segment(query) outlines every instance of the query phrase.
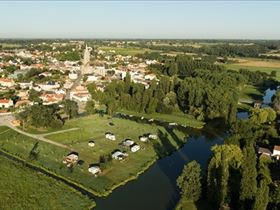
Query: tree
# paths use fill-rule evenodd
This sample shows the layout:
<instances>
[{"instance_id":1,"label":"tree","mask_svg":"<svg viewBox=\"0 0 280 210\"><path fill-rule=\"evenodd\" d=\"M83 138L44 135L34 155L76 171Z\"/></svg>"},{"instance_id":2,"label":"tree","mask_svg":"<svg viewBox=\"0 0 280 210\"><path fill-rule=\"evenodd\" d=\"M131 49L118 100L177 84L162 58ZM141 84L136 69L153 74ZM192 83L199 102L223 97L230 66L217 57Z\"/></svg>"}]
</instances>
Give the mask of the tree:
<instances>
[{"instance_id":1,"label":"tree","mask_svg":"<svg viewBox=\"0 0 280 210\"><path fill-rule=\"evenodd\" d=\"M33 159L37 159L39 155L40 152L38 146L39 146L39 142L36 142L31 150L29 154L29 158L33 160Z\"/></svg>"},{"instance_id":2,"label":"tree","mask_svg":"<svg viewBox=\"0 0 280 210\"><path fill-rule=\"evenodd\" d=\"M228 192L228 187L229 171L230 167L235 169L239 168L241 164L243 159L243 155L240 149L237 145L230 145L224 144L226 145L217 145L212 147L213 155L209 163L208 168L207 183L208 181L208 201L213 202L220 208L227 204Z\"/></svg>"},{"instance_id":3,"label":"tree","mask_svg":"<svg viewBox=\"0 0 280 210\"><path fill-rule=\"evenodd\" d=\"M68 115L68 119L75 117L78 115L78 106L77 102L67 99L63 102L64 108L64 112Z\"/></svg>"},{"instance_id":4,"label":"tree","mask_svg":"<svg viewBox=\"0 0 280 210\"><path fill-rule=\"evenodd\" d=\"M265 179L263 179L260 181L260 185L257 191L255 201L252 210L266 210L269 200L269 188L267 183Z\"/></svg>"},{"instance_id":5,"label":"tree","mask_svg":"<svg viewBox=\"0 0 280 210\"><path fill-rule=\"evenodd\" d=\"M39 92L35 91L37 90L31 89L29 92L29 98L27 98L31 101L35 102L39 102L42 100L38 97L40 96Z\"/></svg>"},{"instance_id":6,"label":"tree","mask_svg":"<svg viewBox=\"0 0 280 210\"><path fill-rule=\"evenodd\" d=\"M256 161L256 157L255 150L253 144L249 144L244 147L243 151L244 159L241 166L241 174L240 193L240 200L244 201L247 200L253 200L257 190L257 176Z\"/></svg>"},{"instance_id":7,"label":"tree","mask_svg":"<svg viewBox=\"0 0 280 210\"><path fill-rule=\"evenodd\" d=\"M177 182L178 187L181 189L181 193L183 197L185 197L189 200L196 201L200 198L201 194L201 169L199 164L195 161L191 161L185 166L180 176L178 177Z\"/></svg>"},{"instance_id":8,"label":"tree","mask_svg":"<svg viewBox=\"0 0 280 210\"><path fill-rule=\"evenodd\" d=\"M87 101L85 109L88 114L94 114L96 112L95 107L95 102L92 100L88 101Z\"/></svg>"}]
</instances>

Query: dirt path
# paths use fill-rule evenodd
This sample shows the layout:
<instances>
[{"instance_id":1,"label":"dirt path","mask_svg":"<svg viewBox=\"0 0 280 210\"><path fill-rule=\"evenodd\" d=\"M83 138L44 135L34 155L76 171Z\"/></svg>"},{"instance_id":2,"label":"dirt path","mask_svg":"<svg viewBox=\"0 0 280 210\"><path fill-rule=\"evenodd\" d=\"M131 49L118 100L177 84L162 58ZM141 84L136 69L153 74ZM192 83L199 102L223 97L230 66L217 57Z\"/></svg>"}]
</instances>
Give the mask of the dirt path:
<instances>
[{"instance_id":1,"label":"dirt path","mask_svg":"<svg viewBox=\"0 0 280 210\"><path fill-rule=\"evenodd\" d=\"M69 128L71 129L67 129L53 132L41 134L38 134L38 136L44 137L49 135L58 134L71 131L79 130L81 128Z\"/></svg>"},{"instance_id":2,"label":"dirt path","mask_svg":"<svg viewBox=\"0 0 280 210\"><path fill-rule=\"evenodd\" d=\"M66 145L62 144L59 143L48 139L43 136L42 136L39 134L31 134L21 130L9 124L7 125L5 126L7 126L11 129L19 133L30 137L33 138L37 139L37 140L45 142L51 144L55 145L59 147L67 149L72 150L72 148Z\"/></svg>"}]
</instances>

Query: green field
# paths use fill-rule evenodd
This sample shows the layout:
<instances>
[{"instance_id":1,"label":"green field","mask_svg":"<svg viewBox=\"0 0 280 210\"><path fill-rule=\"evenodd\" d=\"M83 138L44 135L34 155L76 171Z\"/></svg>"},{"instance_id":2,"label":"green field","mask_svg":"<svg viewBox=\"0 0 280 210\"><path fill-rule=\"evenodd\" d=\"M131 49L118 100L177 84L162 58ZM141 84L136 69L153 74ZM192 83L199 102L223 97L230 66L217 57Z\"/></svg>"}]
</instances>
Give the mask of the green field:
<instances>
[{"instance_id":1,"label":"green field","mask_svg":"<svg viewBox=\"0 0 280 210\"><path fill-rule=\"evenodd\" d=\"M158 52L155 50L151 50L147 48L146 49L140 48L130 48L122 47L124 48L116 47L101 47L98 49L105 51L107 51L114 50L116 54L125 55L129 55L133 56L137 54L141 54L147 52Z\"/></svg>"},{"instance_id":2,"label":"green field","mask_svg":"<svg viewBox=\"0 0 280 210\"><path fill-rule=\"evenodd\" d=\"M237 71L241 69L246 69L250 71L258 71L268 73L270 74L272 71L276 71L276 80L279 81L280 81L280 68L272 67L267 67L259 66L261 67L254 66L250 66L234 64L224 64L227 68L228 69L235 70Z\"/></svg>"},{"instance_id":3,"label":"green field","mask_svg":"<svg viewBox=\"0 0 280 210\"><path fill-rule=\"evenodd\" d=\"M0 156L0 174L1 178L0 185L0 209L6 210L10 209L19 210L25 210L23 209L34 210L41 209L48 210L52 210L56 209L63 210L83 210L88 209L95 204L91 200L79 193L75 191L71 188L42 174L36 172L26 167L19 163L16 163L10 160Z\"/></svg>"},{"instance_id":4,"label":"green field","mask_svg":"<svg viewBox=\"0 0 280 210\"><path fill-rule=\"evenodd\" d=\"M63 133L46 136L50 139L70 146L75 151L79 153L79 158L84 161L84 164L75 166L73 170L69 170L62 162L64 156L71 151L43 142L39 143L40 154L38 159L33 161L33 163L47 169L52 172L61 176L65 177L69 180L79 184L84 187L91 190L97 195L105 195L120 184L132 178L136 178L138 174L149 167L151 163L155 161L160 156L165 155L179 147L185 142L185 134L176 130L168 131L165 128L154 125L141 124L128 120L114 118L110 120L107 116L101 117L97 115L93 115L68 121L63 129L71 127L81 128L76 131L71 131ZM22 135L6 127L0 127L0 148L24 159L28 159L29 153L37 140ZM116 149L126 149L118 144L126 138L130 138L136 142L141 146L141 150L135 153L128 152L129 156L126 160L121 162L116 160L112 161L110 166L104 170L100 176L94 178L87 170L89 164L99 163L100 155L109 154ZM138 136L148 133L158 134L159 139L153 142L143 143L138 140ZM111 132L115 134L117 139L116 141L112 141L105 139L104 132ZM96 145L94 148L88 147L88 141L91 139L95 140ZM114 123L114 127L109 125L110 121Z\"/></svg>"},{"instance_id":5,"label":"green field","mask_svg":"<svg viewBox=\"0 0 280 210\"><path fill-rule=\"evenodd\" d=\"M198 128L202 128L205 123L201 121L199 121L193 118L192 116L184 114L180 114L172 113L174 114L170 114L152 113L154 114L139 113L132 111L123 110L120 112L128 115L132 115L140 117L143 117L148 119L152 119L164 121L171 123L174 122L181 125L189 127Z\"/></svg>"},{"instance_id":6,"label":"green field","mask_svg":"<svg viewBox=\"0 0 280 210\"><path fill-rule=\"evenodd\" d=\"M239 108L243 109L244 110L249 110L252 106L254 102L254 101L262 99L263 95L257 88L251 85L245 85L241 90L239 94Z\"/></svg>"}]
</instances>

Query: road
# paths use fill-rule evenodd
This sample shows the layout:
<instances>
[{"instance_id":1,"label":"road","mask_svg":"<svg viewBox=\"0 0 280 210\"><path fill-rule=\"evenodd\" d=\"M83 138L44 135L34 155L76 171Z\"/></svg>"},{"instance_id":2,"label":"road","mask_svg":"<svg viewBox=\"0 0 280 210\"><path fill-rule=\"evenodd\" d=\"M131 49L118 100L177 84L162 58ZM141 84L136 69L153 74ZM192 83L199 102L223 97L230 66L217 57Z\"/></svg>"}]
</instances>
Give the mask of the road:
<instances>
[{"instance_id":1,"label":"road","mask_svg":"<svg viewBox=\"0 0 280 210\"><path fill-rule=\"evenodd\" d=\"M34 134L28 133L20 129L19 129L11 124L11 121L15 119L13 115L11 114L2 116L1 114L0 119L0 126L6 126L15 131L26 136L28 136L30 137L38 140L41 141L66 149L73 150L72 148L67 145L62 144L48 139L44 137L47 135L59 133L75 130L79 129L77 128L73 128L65 130L50 133L42 134Z\"/></svg>"}]
</instances>

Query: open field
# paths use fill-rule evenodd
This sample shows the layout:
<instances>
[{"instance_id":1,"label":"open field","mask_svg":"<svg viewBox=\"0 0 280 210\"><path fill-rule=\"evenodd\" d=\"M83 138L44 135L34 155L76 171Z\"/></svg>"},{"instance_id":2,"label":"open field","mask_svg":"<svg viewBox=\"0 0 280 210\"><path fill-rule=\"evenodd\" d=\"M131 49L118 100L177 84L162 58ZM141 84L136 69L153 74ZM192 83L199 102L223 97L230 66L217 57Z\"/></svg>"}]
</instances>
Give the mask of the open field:
<instances>
[{"instance_id":1,"label":"open field","mask_svg":"<svg viewBox=\"0 0 280 210\"><path fill-rule=\"evenodd\" d=\"M132 121L121 119L108 119L107 116L101 117L95 115L67 121L64 128L75 127L81 128L79 130L56 134L51 135L46 137L54 141L71 146L75 152L79 152L79 158L84 161L84 164L75 166L73 170L69 170L62 162L64 156L71 151L43 142L38 143L40 152L38 159L32 161L32 163L47 169L52 172L61 176L65 177L69 180L78 184L90 190L97 195L107 195L111 190L119 185L124 183L132 178L136 178L139 173L146 169L160 156L165 155L169 152L182 145L185 140L185 134L175 130L171 131L159 126L153 125L140 124ZM29 154L34 145L36 140L18 133L6 127L0 127L0 148L12 154L20 157L29 161ZM87 170L89 164L99 163L100 155L105 155L109 154L116 149L127 150L118 144L126 138L130 138L136 142L141 146L141 150L135 153L128 152L129 156L125 161L119 161L115 160L111 161L109 166L97 177L92 176ZM154 140L154 142L143 143L138 140L139 136L147 133L151 133L158 134L160 140ZM104 132L113 132L116 136L117 141L112 141L105 139ZM96 146L92 148L88 146L88 141L91 139L95 141ZM114 127L109 125L110 122L114 123Z\"/></svg>"},{"instance_id":2,"label":"open field","mask_svg":"<svg viewBox=\"0 0 280 210\"><path fill-rule=\"evenodd\" d=\"M225 65L227 69L235 70L246 69L250 71L257 71L264 72L269 74L273 71L276 71L276 78L279 82L280 80L280 61L270 60L265 59L263 62L260 58L259 60L250 59L250 60L238 63L224 64L221 65Z\"/></svg>"},{"instance_id":3,"label":"open field","mask_svg":"<svg viewBox=\"0 0 280 210\"><path fill-rule=\"evenodd\" d=\"M239 96L239 108L244 109L242 110L247 110L251 108L255 100L261 100L263 96L263 94L255 87L251 85L245 85L241 90Z\"/></svg>"},{"instance_id":4,"label":"open field","mask_svg":"<svg viewBox=\"0 0 280 210\"><path fill-rule=\"evenodd\" d=\"M85 196L75 191L67 186L48 177L42 174L36 172L26 167L19 163L14 162L1 156L0 157L0 174L1 178L0 185L0 209L26 209L33 210L38 209L51 210L55 209L66 210L82 210L89 209L89 207L93 205L93 201L92 201Z\"/></svg>"},{"instance_id":5,"label":"open field","mask_svg":"<svg viewBox=\"0 0 280 210\"><path fill-rule=\"evenodd\" d=\"M141 54L147 52L158 52L160 51L153 50L146 48L148 49L138 48L128 48L112 47L101 47L98 49L106 51L115 51L116 54L125 55L129 55L133 56L137 54Z\"/></svg>"},{"instance_id":6,"label":"open field","mask_svg":"<svg viewBox=\"0 0 280 210\"><path fill-rule=\"evenodd\" d=\"M17 48L22 46L19 44L5 43L0 43L0 47L1 46L4 48L12 48L16 47Z\"/></svg>"},{"instance_id":7,"label":"open field","mask_svg":"<svg viewBox=\"0 0 280 210\"><path fill-rule=\"evenodd\" d=\"M202 128L205 123L201 121L195 119L191 116L186 114L180 114L172 113L174 114L170 114L152 113L154 114L139 113L132 111L123 110L120 112L128 115L132 115L149 119L153 119L160 120L168 122L174 122L181 125L196 128Z\"/></svg>"}]
</instances>

